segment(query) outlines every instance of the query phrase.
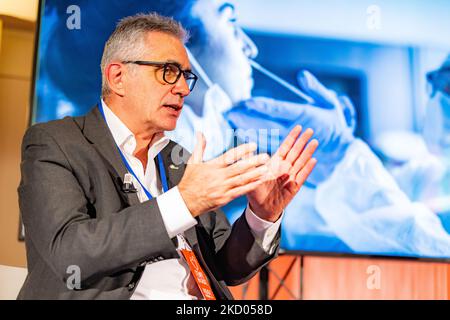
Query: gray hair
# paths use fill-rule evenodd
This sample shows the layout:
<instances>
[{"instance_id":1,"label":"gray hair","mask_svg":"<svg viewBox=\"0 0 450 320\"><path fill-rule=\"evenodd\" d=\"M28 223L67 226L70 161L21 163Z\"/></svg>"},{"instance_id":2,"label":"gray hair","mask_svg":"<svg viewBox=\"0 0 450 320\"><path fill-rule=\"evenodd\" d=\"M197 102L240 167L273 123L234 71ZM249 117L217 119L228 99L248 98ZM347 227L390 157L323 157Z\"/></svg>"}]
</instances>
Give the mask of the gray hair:
<instances>
[{"instance_id":1,"label":"gray hair","mask_svg":"<svg viewBox=\"0 0 450 320\"><path fill-rule=\"evenodd\" d=\"M102 83L102 97L108 96L111 92L105 75L105 70L108 64L115 60L137 60L141 58L145 51L145 44L144 40L147 33L153 31L166 33L176 37L185 44L189 36L187 32L180 23L171 18L162 16L154 12L149 14L138 14L121 19L113 32L105 44L101 61Z\"/></svg>"}]
</instances>

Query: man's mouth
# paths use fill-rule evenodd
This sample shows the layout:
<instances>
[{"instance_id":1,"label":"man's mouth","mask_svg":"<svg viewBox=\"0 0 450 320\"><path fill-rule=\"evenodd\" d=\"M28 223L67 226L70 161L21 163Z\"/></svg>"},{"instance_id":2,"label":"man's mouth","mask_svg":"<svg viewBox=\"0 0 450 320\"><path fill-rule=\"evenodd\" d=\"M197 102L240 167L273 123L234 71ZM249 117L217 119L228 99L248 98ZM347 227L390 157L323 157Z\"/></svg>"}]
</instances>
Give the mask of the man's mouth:
<instances>
[{"instance_id":1,"label":"man's mouth","mask_svg":"<svg viewBox=\"0 0 450 320\"><path fill-rule=\"evenodd\" d=\"M163 105L164 107L172 109L176 111L178 111L182 109L183 107L183 105L179 104L167 104Z\"/></svg>"},{"instance_id":2,"label":"man's mouth","mask_svg":"<svg viewBox=\"0 0 450 320\"><path fill-rule=\"evenodd\" d=\"M162 106L170 108L176 111L178 111L182 109L182 105L174 104L166 104Z\"/></svg>"}]
</instances>

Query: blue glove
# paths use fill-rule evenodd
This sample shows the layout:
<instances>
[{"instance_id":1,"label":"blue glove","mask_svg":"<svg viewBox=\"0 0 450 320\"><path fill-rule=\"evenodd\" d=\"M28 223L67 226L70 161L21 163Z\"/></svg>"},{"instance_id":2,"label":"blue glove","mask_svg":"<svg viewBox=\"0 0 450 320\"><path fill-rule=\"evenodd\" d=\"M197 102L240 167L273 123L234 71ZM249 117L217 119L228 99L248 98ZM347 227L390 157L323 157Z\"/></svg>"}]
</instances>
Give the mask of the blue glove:
<instances>
[{"instance_id":1,"label":"blue glove","mask_svg":"<svg viewBox=\"0 0 450 320\"><path fill-rule=\"evenodd\" d=\"M334 169L336 165L343 157L348 146L354 139L353 133L355 126L355 111L349 99L344 97L338 97L335 92L324 87L311 73L304 71L299 74L298 79L299 85L304 92L312 98L314 102L312 105L287 102L264 97L255 97L241 102L226 113L225 117L236 132L237 137L241 142L252 141L258 143L259 151L273 153L295 125L300 124L304 128L313 128L315 137L320 143L315 155L319 162L308 179L309 184L316 185L326 179Z\"/></svg>"},{"instance_id":2,"label":"blue glove","mask_svg":"<svg viewBox=\"0 0 450 320\"><path fill-rule=\"evenodd\" d=\"M350 99L344 95L338 95L332 90L328 89L324 86L309 72L304 69L297 74L297 81L302 91L311 97L314 101L314 105L321 108L337 110L337 111L341 110L347 127L350 128L353 134L356 124L356 114L355 109Z\"/></svg>"}]
</instances>

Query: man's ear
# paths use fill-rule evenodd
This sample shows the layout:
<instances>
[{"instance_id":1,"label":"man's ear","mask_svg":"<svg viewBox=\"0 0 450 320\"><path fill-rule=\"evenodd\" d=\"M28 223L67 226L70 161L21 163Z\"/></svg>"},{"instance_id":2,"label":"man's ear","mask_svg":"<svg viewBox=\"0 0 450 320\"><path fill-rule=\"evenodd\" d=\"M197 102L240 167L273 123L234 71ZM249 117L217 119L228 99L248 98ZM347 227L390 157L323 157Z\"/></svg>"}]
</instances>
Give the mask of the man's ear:
<instances>
[{"instance_id":1,"label":"man's ear","mask_svg":"<svg viewBox=\"0 0 450 320\"><path fill-rule=\"evenodd\" d=\"M124 82L124 72L125 72L123 64L119 63L111 63L106 67L105 72L106 80L107 80L110 90L120 96L124 96L125 94L124 85L123 80Z\"/></svg>"}]
</instances>

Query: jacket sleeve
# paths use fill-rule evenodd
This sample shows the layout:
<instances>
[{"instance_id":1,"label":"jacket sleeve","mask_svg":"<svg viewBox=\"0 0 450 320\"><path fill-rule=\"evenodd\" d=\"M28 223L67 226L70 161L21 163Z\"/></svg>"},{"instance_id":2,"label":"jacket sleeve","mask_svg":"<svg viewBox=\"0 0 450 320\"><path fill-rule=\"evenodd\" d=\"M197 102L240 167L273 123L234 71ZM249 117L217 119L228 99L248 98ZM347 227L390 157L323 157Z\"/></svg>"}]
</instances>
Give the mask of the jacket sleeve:
<instances>
[{"instance_id":1,"label":"jacket sleeve","mask_svg":"<svg viewBox=\"0 0 450 320\"><path fill-rule=\"evenodd\" d=\"M155 199L111 213L101 215L106 218L97 219L92 204L88 202L80 185L77 180L65 155L53 137L42 126L33 126L26 133L22 143L21 181L19 188L19 205L26 232L26 241L31 243L37 250L39 254L62 281L67 281L69 267L76 266L80 269L82 287L101 278L115 273L126 268L135 267L140 263L159 257L169 258L178 256L174 245L168 235Z\"/></svg>"},{"instance_id":2,"label":"jacket sleeve","mask_svg":"<svg viewBox=\"0 0 450 320\"><path fill-rule=\"evenodd\" d=\"M218 264L221 268L226 284L231 286L238 285L247 281L252 277L266 264L278 255L281 231L280 229L274 239L274 250L272 254L268 254L256 240L248 224L244 213L237 219L231 228L227 219L222 211L218 210L216 214L216 221L213 235L217 251L216 256L218 260Z\"/></svg>"}]
</instances>

